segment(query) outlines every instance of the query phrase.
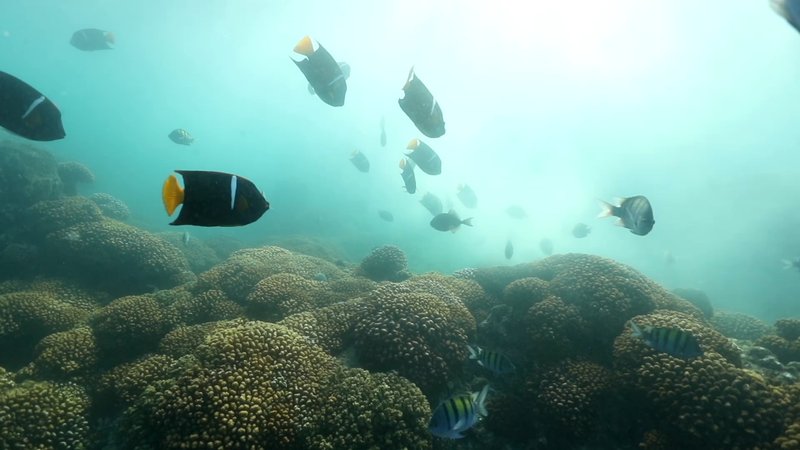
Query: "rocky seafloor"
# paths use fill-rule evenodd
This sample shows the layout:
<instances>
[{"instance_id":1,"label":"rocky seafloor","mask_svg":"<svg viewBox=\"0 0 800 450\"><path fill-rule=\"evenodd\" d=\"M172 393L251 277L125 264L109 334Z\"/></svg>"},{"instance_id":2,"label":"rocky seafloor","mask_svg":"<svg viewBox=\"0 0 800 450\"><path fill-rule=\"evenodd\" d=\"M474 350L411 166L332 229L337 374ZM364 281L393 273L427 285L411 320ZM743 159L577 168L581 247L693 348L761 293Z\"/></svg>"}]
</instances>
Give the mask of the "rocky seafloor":
<instances>
[{"instance_id":1,"label":"rocky seafloor","mask_svg":"<svg viewBox=\"0 0 800 450\"><path fill-rule=\"evenodd\" d=\"M377 248L359 264L345 264L314 250L315 243L298 244L312 255L276 246L240 249L232 242L193 239L184 245L176 233L154 234L126 223L129 208L108 194L78 195L77 183L91 183L91 171L77 163L58 163L50 154L32 147L0 142L0 197L10 199L0 206L0 449L449 449L800 449L800 319L783 319L771 326L741 313L716 311L699 291L670 292L628 266L597 256L568 253L517 266L464 269L452 275L409 273L404 252L393 245ZM489 415L460 441L433 438L427 428L433 407L449 394L476 390L488 382L493 386L487 404ZM633 337L625 324L633 317L640 325L677 326L694 333L705 353L685 361L655 351ZM516 365L515 373L496 376L468 359L467 343L505 353Z\"/></svg>"}]
</instances>

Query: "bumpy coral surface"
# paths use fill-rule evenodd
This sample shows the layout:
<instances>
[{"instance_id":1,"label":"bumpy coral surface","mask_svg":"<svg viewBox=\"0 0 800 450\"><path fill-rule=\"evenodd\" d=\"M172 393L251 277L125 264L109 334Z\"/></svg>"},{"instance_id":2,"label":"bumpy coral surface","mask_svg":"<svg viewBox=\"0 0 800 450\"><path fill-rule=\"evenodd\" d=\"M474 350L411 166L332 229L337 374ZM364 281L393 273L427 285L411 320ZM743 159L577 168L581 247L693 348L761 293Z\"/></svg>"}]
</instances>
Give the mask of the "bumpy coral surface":
<instances>
[{"instance_id":1,"label":"bumpy coral surface","mask_svg":"<svg viewBox=\"0 0 800 450\"><path fill-rule=\"evenodd\" d=\"M92 330L87 325L66 331L52 334L42 339L35 348L35 356L32 363L24 370L36 379L56 381L73 381L84 384L94 375L98 362L99 354Z\"/></svg>"},{"instance_id":2,"label":"bumpy coral surface","mask_svg":"<svg viewBox=\"0 0 800 450\"><path fill-rule=\"evenodd\" d=\"M0 206L0 225L4 228L17 221L21 210L39 201L58 198L61 193L61 182L59 177L55 158L47 151L24 144L20 144L9 141L1 141L0 146L0 198L4 199Z\"/></svg>"},{"instance_id":3,"label":"bumpy coral surface","mask_svg":"<svg viewBox=\"0 0 800 450\"><path fill-rule=\"evenodd\" d=\"M556 361L571 356L576 356L586 350L588 342L592 337L585 334L586 326L585 320L581 317L576 306L567 304L557 297L549 296L543 300L530 307L523 319L526 336L526 348L538 361Z\"/></svg>"},{"instance_id":4,"label":"bumpy coral surface","mask_svg":"<svg viewBox=\"0 0 800 450\"><path fill-rule=\"evenodd\" d=\"M150 295L141 295L119 298L94 314L90 321L98 346L105 360L119 361L134 357L155 349L162 337L174 327L173 319L165 308Z\"/></svg>"},{"instance_id":5,"label":"bumpy coral surface","mask_svg":"<svg viewBox=\"0 0 800 450\"><path fill-rule=\"evenodd\" d=\"M132 362L122 364L103 374L98 385L97 401L103 403L102 407L117 410L131 406L141 393L149 386L153 386L159 381L166 380L171 377L171 369L176 360L170 356L162 355L149 355Z\"/></svg>"},{"instance_id":6,"label":"bumpy coral surface","mask_svg":"<svg viewBox=\"0 0 800 450\"><path fill-rule=\"evenodd\" d=\"M768 333L770 328L767 324L756 318L745 314L722 311L716 311L710 320L711 325L725 336L736 339L749 340L755 340L763 336Z\"/></svg>"},{"instance_id":7,"label":"bumpy coral surface","mask_svg":"<svg viewBox=\"0 0 800 450\"><path fill-rule=\"evenodd\" d=\"M70 274L76 278L85 280L120 295L135 293L149 292L156 288L169 288L190 280L191 273L186 259L175 247L145 231L110 219L101 221L84 223L52 233L47 238L47 246L54 270Z\"/></svg>"},{"instance_id":8,"label":"bumpy coral surface","mask_svg":"<svg viewBox=\"0 0 800 450\"><path fill-rule=\"evenodd\" d=\"M364 301L355 300L344 303L338 303L322 308L289 316L282 320L280 324L302 335L311 343L318 346L331 355L336 355L343 351L351 342L353 338L352 330L357 319L363 315L366 310L364 306Z\"/></svg>"},{"instance_id":9,"label":"bumpy coral surface","mask_svg":"<svg viewBox=\"0 0 800 450\"><path fill-rule=\"evenodd\" d=\"M245 316L243 308L225 296L224 292L217 290L212 290L196 293L176 289L169 307L170 312L176 323L190 325L223 320L229 320Z\"/></svg>"},{"instance_id":10,"label":"bumpy coral surface","mask_svg":"<svg viewBox=\"0 0 800 450\"><path fill-rule=\"evenodd\" d=\"M32 350L41 338L50 334L67 330L86 320L89 313L63 302L47 294L34 291L27 291L0 295L0 364L15 366L29 362L33 355Z\"/></svg>"},{"instance_id":11,"label":"bumpy coral surface","mask_svg":"<svg viewBox=\"0 0 800 450\"><path fill-rule=\"evenodd\" d=\"M242 305L246 304L247 298L257 283L268 276L280 273L288 273L312 280L321 272L329 280L335 280L343 277L344 273L332 263L316 258L304 255L296 255L287 250L276 247L263 247L261 248L240 250L231 255L227 260L200 275L196 288L198 291L217 289L225 293L229 298Z\"/></svg>"},{"instance_id":12,"label":"bumpy coral surface","mask_svg":"<svg viewBox=\"0 0 800 450\"><path fill-rule=\"evenodd\" d=\"M386 245L374 249L368 256L363 259L358 269L358 273L374 281L401 281L409 277L407 270L407 258L404 252L400 248L390 245Z\"/></svg>"},{"instance_id":13,"label":"bumpy coral surface","mask_svg":"<svg viewBox=\"0 0 800 450\"><path fill-rule=\"evenodd\" d=\"M515 309L518 313L522 313L535 304L544 299L548 296L548 282L538 278L531 277L527 277L513 281L506 286L503 292L503 302Z\"/></svg>"},{"instance_id":14,"label":"bumpy coral surface","mask_svg":"<svg viewBox=\"0 0 800 450\"><path fill-rule=\"evenodd\" d=\"M77 184L83 184L92 183L95 178L94 174L84 165L78 162L69 161L58 163L58 174L63 184L63 193L66 195L77 195Z\"/></svg>"},{"instance_id":15,"label":"bumpy coral surface","mask_svg":"<svg viewBox=\"0 0 800 450\"><path fill-rule=\"evenodd\" d=\"M195 273L198 274L210 269L215 265L220 262L221 258L217 254L214 249L207 245L206 241L189 234L188 242L184 237L184 234L180 232L166 232L156 234L182 252L189 262L191 270Z\"/></svg>"},{"instance_id":16,"label":"bumpy coral surface","mask_svg":"<svg viewBox=\"0 0 800 450\"><path fill-rule=\"evenodd\" d=\"M192 353L200 345L205 342L206 337L220 327L228 323L226 322L210 322L201 324L186 326L179 326L168 333L162 339L159 344L158 352L176 358Z\"/></svg>"},{"instance_id":17,"label":"bumpy coral surface","mask_svg":"<svg viewBox=\"0 0 800 450\"><path fill-rule=\"evenodd\" d=\"M45 200L32 205L26 212L26 232L32 236L37 241L41 241L46 234L83 223L101 221L103 216L99 208L91 201L84 197L67 197L54 200Z\"/></svg>"},{"instance_id":18,"label":"bumpy coral surface","mask_svg":"<svg viewBox=\"0 0 800 450\"><path fill-rule=\"evenodd\" d=\"M659 424L659 428L677 448L697 448L718 449L766 447L783 429L788 403L786 395L765 383L760 376L752 372L738 368L738 354L722 336L688 316L675 312L661 311L637 318L637 323L655 326L677 326L690 331L697 337L705 354L700 357L684 360L653 350L626 331L615 342L615 365L620 371L621 381L635 387L642 397L652 405L650 412Z\"/></svg>"},{"instance_id":19,"label":"bumpy coral surface","mask_svg":"<svg viewBox=\"0 0 800 450\"><path fill-rule=\"evenodd\" d=\"M780 336L774 335L766 335L756 341L756 345L764 347L770 350L780 361L782 363L786 364L793 361L800 361L800 340L788 340Z\"/></svg>"},{"instance_id":20,"label":"bumpy coral surface","mask_svg":"<svg viewBox=\"0 0 800 450\"><path fill-rule=\"evenodd\" d=\"M265 278L257 283L247 298L247 314L248 318L273 322L278 321L289 315L310 310L314 306L313 301L315 294L322 289L322 283L289 273L279 273Z\"/></svg>"},{"instance_id":21,"label":"bumpy coral surface","mask_svg":"<svg viewBox=\"0 0 800 450\"><path fill-rule=\"evenodd\" d=\"M128 207L125 203L113 196L107 193L93 193L88 198L97 205L104 216L115 220L122 221L127 220L130 216L130 211Z\"/></svg>"},{"instance_id":22,"label":"bumpy coral surface","mask_svg":"<svg viewBox=\"0 0 800 450\"><path fill-rule=\"evenodd\" d=\"M383 371L395 370L418 385L425 391L441 386L457 372L467 357L467 336L474 333L475 321L465 323L464 318L471 317L463 304L447 302L431 294L417 292L401 285L386 285L375 290L368 297L365 306L366 310L357 320L354 328L355 348L359 359L367 369Z\"/></svg>"},{"instance_id":23,"label":"bumpy coral surface","mask_svg":"<svg viewBox=\"0 0 800 450\"><path fill-rule=\"evenodd\" d=\"M75 385L58 385L47 382L33 382L29 381L7 389L0 390L0 449L87 449L89 429L88 418L89 398L84 390Z\"/></svg>"},{"instance_id":24,"label":"bumpy coral surface","mask_svg":"<svg viewBox=\"0 0 800 450\"><path fill-rule=\"evenodd\" d=\"M781 319L775 322L775 327L779 336L790 341L797 340L800 336L800 319Z\"/></svg>"}]
</instances>

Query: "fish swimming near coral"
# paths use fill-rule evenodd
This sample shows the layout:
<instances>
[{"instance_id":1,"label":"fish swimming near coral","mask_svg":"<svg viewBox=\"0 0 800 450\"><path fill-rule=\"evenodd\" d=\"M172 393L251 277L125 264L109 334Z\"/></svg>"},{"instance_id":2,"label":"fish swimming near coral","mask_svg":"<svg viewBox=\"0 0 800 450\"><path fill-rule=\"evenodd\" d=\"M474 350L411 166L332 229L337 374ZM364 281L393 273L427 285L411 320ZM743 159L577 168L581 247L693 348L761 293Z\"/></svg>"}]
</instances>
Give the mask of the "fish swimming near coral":
<instances>
[{"instance_id":1,"label":"fish swimming near coral","mask_svg":"<svg viewBox=\"0 0 800 450\"><path fill-rule=\"evenodd\" d=\"M436 215L431 221L430 224L433 228L439 231L450 231L455 232L462 224L472 227L472 218L461 220L456 212L451 209L449 212Z\"/></svg>"},{"instance_id":2,"label":"fish swimming near coral","mask_svg":"<svg viewBox=\"0 0 800 450\"><path fill-rule=\"evenodd\" d=\"M485 404L489 389L488 383L481 391L468 394L455 395L441 402L434 410L428 426L430 433L437 437L449 439L459 439L464 437L463 433L471 428L482 418L488 416Z\"/></svg>"},{"instance_id":3,"label":"fish swimming near coral","mask_svg":"<svg viewBox=\"0 0 800 450\"><path fill-rule=\"evenodd\" d=\"M506 259L511 259L513 256L514 252L514 248L512 243L510 239L509 239L506 244L504 252Z\"/></svg>"},{"instance_id":4,"label":"fish swimming near coral","mask_svg":"<svg viewBox=\"0 0 800 450\"><path fill-rule=\"evenodd\" d=\"M688 359L704 355L703 352L696 338L691 332L675 327L653 327L649 326L639 327L633 320L629 320L633 336L640 339L657 351L668 354L683 359Z\"/></svg>"},{"instance_id":5,"label":"fish swimming near coral","mask_svg":"<svg viewBox=\"0 0 800 450\"><path fill-rule=\"evenodd\" d=\"M770 4L773 10L781 16L798 31L800 31L800 0L771 0Z\"/></svg>"},{"instance_id":6,"label":"fish swimming near coral","mask_svg":"<svg viewBox=\"0 0 800 450\"><path fill-rule=\"evenodd\" d=\"M359 171L364 173L369 172L370 168L370 164L368 159L363 153L358 150L356 150L351 153L350 160L353 164Z\"/></svg>"},{"instance_id":7,"label":"fish swimming near coral","mask_svg":"<svg viewBox=\"0 0 800 450\"><path fill-rule=\"evenodd\" d=\"M416 180L414 172L414 168L415 164L410 160L404 158L399 161L399 166L402 171L401 176L403 180L405 189L410 195L416 192Z\"/></svg>"},{"instance_id":8,"label":"fish swimming near coral","mask_svg":"<svg viewBox=\"0 0 800 450\"><path fill-rule=\"evenodd\" d=\"M88 28L74 32L69 43L76 48L83 51L92 51L114 49L110 44L115 44L115 37L114 33L108 31L92 28Z\"/></svg>"},{"instance_id":9,"label":"fish swimming near coral","mask_svg":"<svg viewBox=\"0 0 800 450\"><path fill-rule=\"evenodd\" d=\"M340 65L321 44L317 43L316 48L310 36L305 36L294 46L294 52L306 57L299 61L293 60L315 92L322 101L332 106L340 106L344 105L347 90L346 77Z\"/></svg>"},{"instance_id":10,"label":"fish swimming near coral","mask_svg":"<svg viewBox=\"0 0 800 450\"><path fill-rule=\"evenodd\" d=\"M394 218L392 214L388 211L383 210L379 210L378 213L379 217L383 220L389 222L393 222Z\"/></svg>"},{"instance_id":11,"label":"fish swimming near coral","mask_svg":"<svg viewBox=\"0 0 800 450\"><path fill-rule=\"evenodd\" d=\"M496 374L501 375L511 373L517 370L515 366L507 356L497 351L486 350L478 346L467 346L470 353L469 359L477 361L478 364Z\"/></svg>"},{"instance_id":12,"label":"fish swimming near coral","mask_svg":"<svg viewBox=\"0 0 800 450\"><path fill-rule=\"evenodd\" d=\"M442 166L441 160L437 153L428 145L418 139L412 139L406 148L413 151L406 155L412 160L413 160L420 169L427 174L432 175L437 175L441 174Z\"/></svg>"},{"instance_id":13,"label":"fish swimming near coral","mask_svg":"<svg viewBox=\"0 0 800 450\"><path fill-rule=\"evenodd\" d=\"M435 195L429 192L427 192L419 202L434 216L443 212L443 206L441 200Z\"/></svg>"},{"instance_id":14,"label":"fish swimming near coral","mask_svg":"<svg viewBox=\"0 0 800 450\"><path fill-rule=\"evenodd\" d=\"M41 93L23 81L5 72L0 71L0 126L13 133L28 139L38 141L51 141L65 138L65 133L61 118L61 113L54 103Z\"/></svg>"},{"instance_id":15,"label":"fish swimming near coral","mask_svg":"<svg viewBox=\"0 0 800 450\"><path fill-rule=\"evenodd\" d=\"M168 136L174 143L182 145L191 145L195 139L187 130L180 128L172 131Z\"/></svg>"},{"instance_id":16,"label":"fish swimming near coral","mask_svg":"<svg viewBox=\"0 0 800 450\"><path fill-rule=\"evenodd\" d=\"M585 238L590 234L591 230L589 226L584 223L579 223L574 226L572 231L572 235L577 238Z\"/></svg>"},{"instance_id":17,"label":"fish swimming near coral","mask_svg":"<svg viewBox=\"0 0 800 450\"><path fill-rule=\"evenodd\" d=\"M236 175L222 172L175 170L182 176L185 187L181 188L175 175L170 175L163 185L162 198L167 213L171 216L180 204L182 206L179 215L170 225L220 226L243 226L258 220L269 208L269 204L262 194L250 180Z\"/></svg>"},{"instance_id":18,"label":"fish swimming near coral","mask_svg":"<svg viewBox=\"0 0 800 450\"><path fill-rule=\"evenodd\" d=\"M613 205L609 203L601 201L602 210L599 217L604 217L613 216L618 217L618 224L627 228L634 234L642 236L647 235L652 229L655 222L652 207L648 199L643 196L640 195L627 198L623 198L619 200L619 205Z\"/></svg>"},{"instance_id":19,"label":"fish swimming near coral","mask_svg":"<svg viewBox=\"0 0 800 450\"><path fill-rule=\"evenodd\" d=\"M554 250L554 246L552 240L548 238L544 238L540 240L539 245L540 249L542 253L548 256L552 255Z\"/></svg>"},{"instance_id":20,"label":"fish swimming near coral","mask_svg":"<svg viewBox=\"0 0 800 450\"><path fill-rule=\"evenodd\" d=\"M465 207L470 208L477 208L477 197L475 193L469 185L464 184L460 184L457 188L457 197Z\"/></svg>"},{"instance_id":21,"label":"fish swimming near coral","mask_svg":"<svg viewBox=\"0 0 800 450\"><path fill-rule=\"evenodd\" d=\"M438 103L428 89L416 75L413 66L410 71L406 82L403 88L404 93L404 97L398 100L400 107L423 134L428 137L437 138L445 134L445 126L441 109Z\"/></svg>"}]
</instances>

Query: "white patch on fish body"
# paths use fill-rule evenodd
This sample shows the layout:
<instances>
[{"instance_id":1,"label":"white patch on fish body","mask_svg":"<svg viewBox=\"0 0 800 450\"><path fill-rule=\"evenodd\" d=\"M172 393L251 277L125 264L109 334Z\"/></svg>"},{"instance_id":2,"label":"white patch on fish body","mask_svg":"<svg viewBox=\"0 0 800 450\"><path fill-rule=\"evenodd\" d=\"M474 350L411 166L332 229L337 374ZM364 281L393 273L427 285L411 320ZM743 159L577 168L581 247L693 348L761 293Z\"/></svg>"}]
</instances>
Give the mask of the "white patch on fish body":
<instances>
[{"instance_id":1,"label":"white patch on fish body","mask_svg":"<svg viewBox=\"0 0 800 450\"><path fill-rule=\"evenodd\" d=\"M238 184L238 180L237 176L233 175L231 179L231 210L233 210L235 206L235 201L237 192Z\"/></svg>"},{"instance_id":2,"label":"white patch on fish body","mask_svg":"<svg viewBox=\"0 0 800 450\"><path fill-rule=\"evenodd\" d=\"M45 95L44 97L43 95L33 101L21 118L24 119L39 105L45 100Z\"/></svg>"}]
</instances>

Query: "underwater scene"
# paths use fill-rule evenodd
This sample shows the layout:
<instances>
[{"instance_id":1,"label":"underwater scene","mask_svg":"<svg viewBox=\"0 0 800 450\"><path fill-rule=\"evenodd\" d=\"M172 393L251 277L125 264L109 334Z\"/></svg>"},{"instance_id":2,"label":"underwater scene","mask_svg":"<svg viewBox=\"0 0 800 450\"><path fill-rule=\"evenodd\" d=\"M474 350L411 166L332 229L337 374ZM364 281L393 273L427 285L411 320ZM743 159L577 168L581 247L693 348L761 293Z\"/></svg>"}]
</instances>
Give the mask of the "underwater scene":
<instances>
[{"instance_id":1,"label":"underwater scene","mask_svg":"<svg viewBox=\"0 0 800 450\"><path fill-rule=\"evenodd\" d=\"M576 450L800 450L800 101L800 0L486 1L469 0L339 1L241 0L4 0L0 2L0 449Z\"/></svg>"}]
</instances>

